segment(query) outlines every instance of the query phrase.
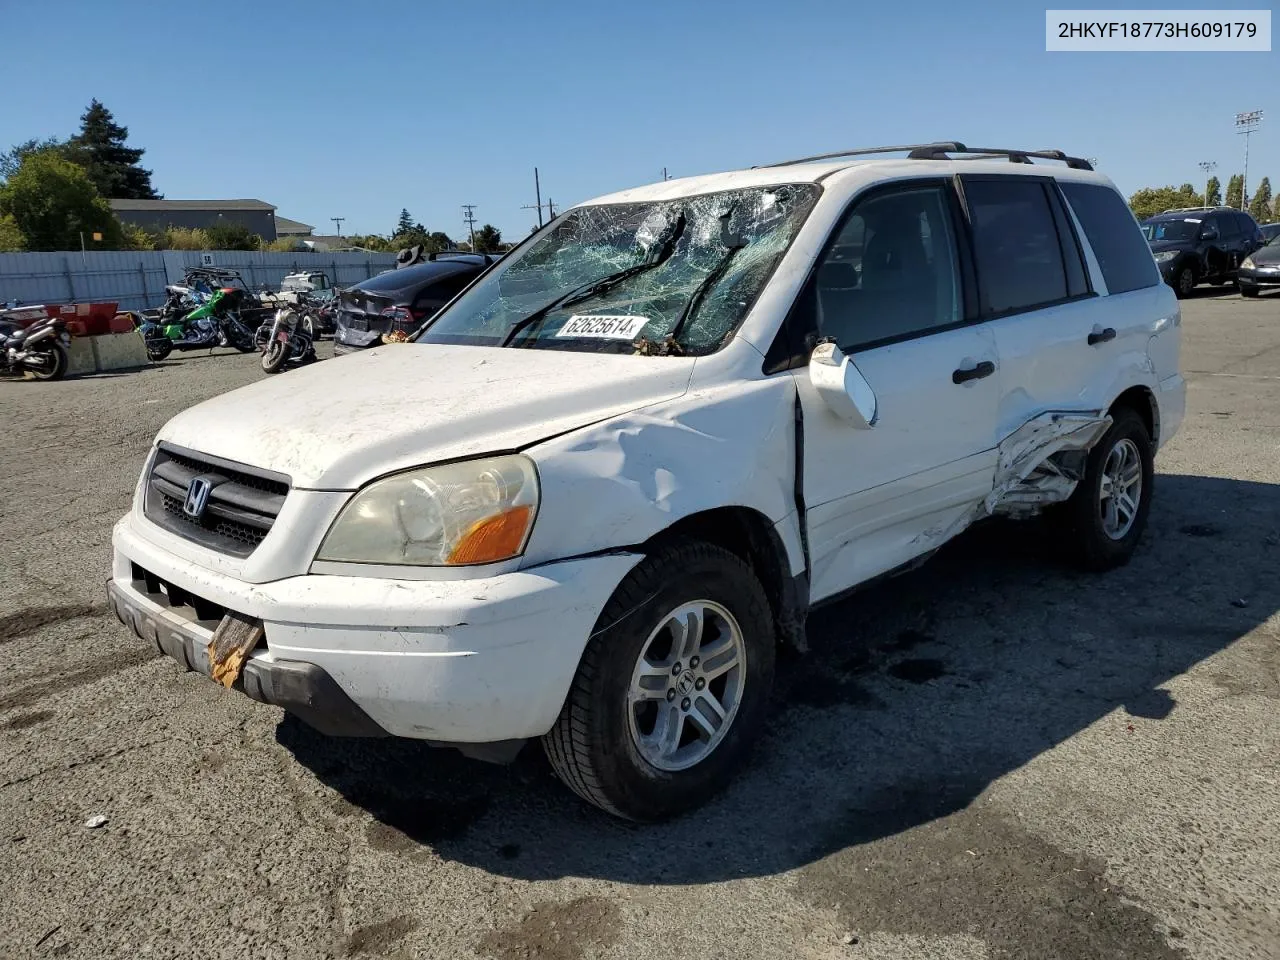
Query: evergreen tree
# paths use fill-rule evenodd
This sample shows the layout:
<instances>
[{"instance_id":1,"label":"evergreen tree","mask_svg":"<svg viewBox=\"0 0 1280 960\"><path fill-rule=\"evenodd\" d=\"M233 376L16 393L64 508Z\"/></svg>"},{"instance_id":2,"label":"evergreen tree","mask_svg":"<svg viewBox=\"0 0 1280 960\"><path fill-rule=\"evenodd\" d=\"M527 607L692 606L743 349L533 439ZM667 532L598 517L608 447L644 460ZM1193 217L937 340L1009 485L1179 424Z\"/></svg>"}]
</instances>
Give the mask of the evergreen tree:
<instances>
[{"instance_id":1,"label":"evergreen tree","mask_svg":"<svg viewBox=\"0 0 1280 960\"><path fill-rule=\"evenodd\" d=\"M116 124L110 111L94 98L81 118L81 130L67 145L67 158L84 167L91 181L102 196L111 199L160 199L151 184L151 172L138 165L145 150L126 146L128 128Z\"/></svg>"},{"instance_id":2,"label":"evergreen tree","mask_svg":"<svg viewBox=\"0 0 1280 960\"><path fill-rule=\"evenodd\" d=\"M1238 174L1232 176L1229 180L1227 189L1225 202L1227 206L1239 209L1241 205L1243 186L1243 175Z\"/></svg>"},{"instance_id":3,"label":"evergreen tree","mask_svg":"<svg viewBox=\"0 0 1280 960\"><path fill-rule=\"evenodd\" d=\"M1218 178L1215 176L1209 179L1206 185L1206 191L1205 206L1218 206L1222 205L1222 199L1221 184Z\"/></svg>"},{"instance_id":4,"label":"evergreen tree","mask_svg":"<svg viewBox=\"0 0 1280 960\"><path fill-rule=\"evenodd\" d=\"M402 208L398 220L393 236L409 233L414 227L414 222L407 208Z\"/></svg>"},{"instance_id":5,"label":"evergreen tree","mask_svg":"<svg viewBox=\"0 0 1280 960\"><path fill-rule=\"evenodd\" d=\"M1259 184L1249 205L1249 211L1258 224L1270 222L1271 214L1272 188L1268 177L1263 177Z\"/></svg>"}]
</instances>

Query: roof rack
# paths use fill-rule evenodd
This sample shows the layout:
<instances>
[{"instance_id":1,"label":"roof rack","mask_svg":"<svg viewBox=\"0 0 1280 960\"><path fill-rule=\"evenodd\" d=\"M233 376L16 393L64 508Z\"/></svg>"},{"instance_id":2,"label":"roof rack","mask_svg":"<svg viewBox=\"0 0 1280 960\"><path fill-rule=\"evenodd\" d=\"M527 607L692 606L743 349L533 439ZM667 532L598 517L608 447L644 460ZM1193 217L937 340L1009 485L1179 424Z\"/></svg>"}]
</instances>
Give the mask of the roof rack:
<instances>
[{"instance_id":1,"label":"roof rack","mask_svg":"<svg viewBox=\"0 0 1280 960\"><path fill-rule=\"evenodd\" d=\"M922 144L861 148L812 156L754 167L775 167L840 158L888 153L907 152L909 159L952 160L951 154L966 154L965 159L993 159L1004 157L1015 163L1032 163L1032 158L1056 160L1063 162L1072 169L1093 170L1093 166L1086 159L1070 156L1060 150L1024 150L978 147L970 147L955 141Z\"/></svg>"},{"instance_id":2,"label":"roof rack","mask_svg":"<svg viewBox=\"0 0 1280 960\"><path fill-rule=\"evenodd\" d=\"M1201 212L1209 212L1222 210L1235 211L1236 208L1224 205L1216 206L1198 206L1175 208L1170 208L1163 211L1159 215L1182 213Z\"/></svg>"}]
</instances>

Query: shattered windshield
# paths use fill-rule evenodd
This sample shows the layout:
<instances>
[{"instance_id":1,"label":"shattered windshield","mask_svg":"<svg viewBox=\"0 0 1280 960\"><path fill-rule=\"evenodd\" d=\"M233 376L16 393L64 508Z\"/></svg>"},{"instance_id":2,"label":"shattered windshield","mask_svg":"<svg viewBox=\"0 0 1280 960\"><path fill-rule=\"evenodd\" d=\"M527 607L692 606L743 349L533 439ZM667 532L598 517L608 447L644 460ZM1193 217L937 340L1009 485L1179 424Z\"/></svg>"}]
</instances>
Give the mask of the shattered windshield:
<instances>
[{"instance_id":1,"label":"shattered windshield","mask_svg":"<svg viewBox=\"0 0 1280 960\"><path fill-rule=\"evenodd\" d=\"M717 350L733 333L757 297L813 207L821 189L813 183L761 187L659 201L581 207L569 210L435 318L416 342L511 346L592 351L703 354Z\"/></svg>"}]
</instances>

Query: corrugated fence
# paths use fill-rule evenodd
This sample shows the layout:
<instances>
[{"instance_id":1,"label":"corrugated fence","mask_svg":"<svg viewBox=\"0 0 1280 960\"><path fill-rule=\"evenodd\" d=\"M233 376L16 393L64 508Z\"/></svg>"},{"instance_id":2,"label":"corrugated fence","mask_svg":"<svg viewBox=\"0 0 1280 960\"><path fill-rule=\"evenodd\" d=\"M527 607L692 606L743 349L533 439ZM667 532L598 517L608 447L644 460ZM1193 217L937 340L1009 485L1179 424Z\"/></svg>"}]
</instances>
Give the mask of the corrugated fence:
<instances>
[{"instance_id":1,"label":"corrugated fence","mask_svg":"<svg viewBox=\"0 0 1280 960\"><path fill-rule=\"evenodd\" d=\"M116 301L122 309L145 309L161 305L166 284L181 283L186 266L215 266L238 271L251 289L277 289L284 275L298 271L324 270L336 286L346 287L394 267L394 253L289 253L226 251L203 252L199 251L96 251L92 252L0 253L0 303L15 300L28 304L99 301Z\"/></svg>"}]
</instances>

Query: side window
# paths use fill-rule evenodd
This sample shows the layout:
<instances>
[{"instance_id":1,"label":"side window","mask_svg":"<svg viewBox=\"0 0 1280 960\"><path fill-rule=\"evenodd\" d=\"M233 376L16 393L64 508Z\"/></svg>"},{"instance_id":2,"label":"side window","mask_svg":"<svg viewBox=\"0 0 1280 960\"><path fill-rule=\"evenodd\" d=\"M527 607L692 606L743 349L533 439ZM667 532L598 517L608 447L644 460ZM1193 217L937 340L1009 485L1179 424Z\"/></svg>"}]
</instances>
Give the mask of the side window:
<instances>
[{"instance_id":1,"label":"side window","mask_svg":"<svg viewBox=\"0 0 1280 960\"><path fill-rule=\"evenodd\" d=\"M879 194L856 203L817 269L813 283L812 297L819 336L831 337L846 351L862 349L958 323L963 317L957 253L945 187L926 186Z\"/></svg>"},{"instance_id":2,"label":"side window","mask_svg":"<svg viewBox=\"0 0 1280 960\"><path fill-rule=\"evenodd\" d=\"M1256 234L1258 229L1256 223L1250 215L1245 213L1238 213L1234 215L1238 223L1240 232L1246 239L1253 238Z\"/></svg>"},{"instance_id":3,"label":"side window","mask_svg":"<svg viewBox=\"0 0 1280 960\"><path fill-rule=\"evenodd\" d=\"M1096 257L1109 293L1114 294L1157 285L1161 280L1149 247L1125 202L1116 191L1103 185L1073 182L1059 182L1060 186Z\"/></svg>"},{"instance_id":4,"label":"side window","mask_svg":"<svg viewBox=\"0 0 1280 960\"><path fill-rule=\"evenodd\" d=\"M964 189L974 233L974 251L984 314L1003 314L1028 310L1068 299L1068 288L1063 253L1045 187L1040 181L1024 178L964 180Z\"/></svg>"},{"instance_id":5,"label":"side window","mask_svg":"<svg viewBox=\"0 0 1280 960\"><path fill-rule=\"evenodd\" d=\"M415 301L415 308L419 310L436 310L445 304L461 291L474 276L471 272L465 271L450 275L430 284L419 293Z\"/></svg>"},{"instance_id":6,"label":"side window","mask_svg":"<svg viewBox=\"0 0 1280 960\"><path fill-rule=\"evenodd\" d=\"M1240 234L1239 224L1236 215L1232 214L1215 215L1211 221L1218 228L1221 239L1225 240L1238 238Z\"/></svg>"}]
</instances>

